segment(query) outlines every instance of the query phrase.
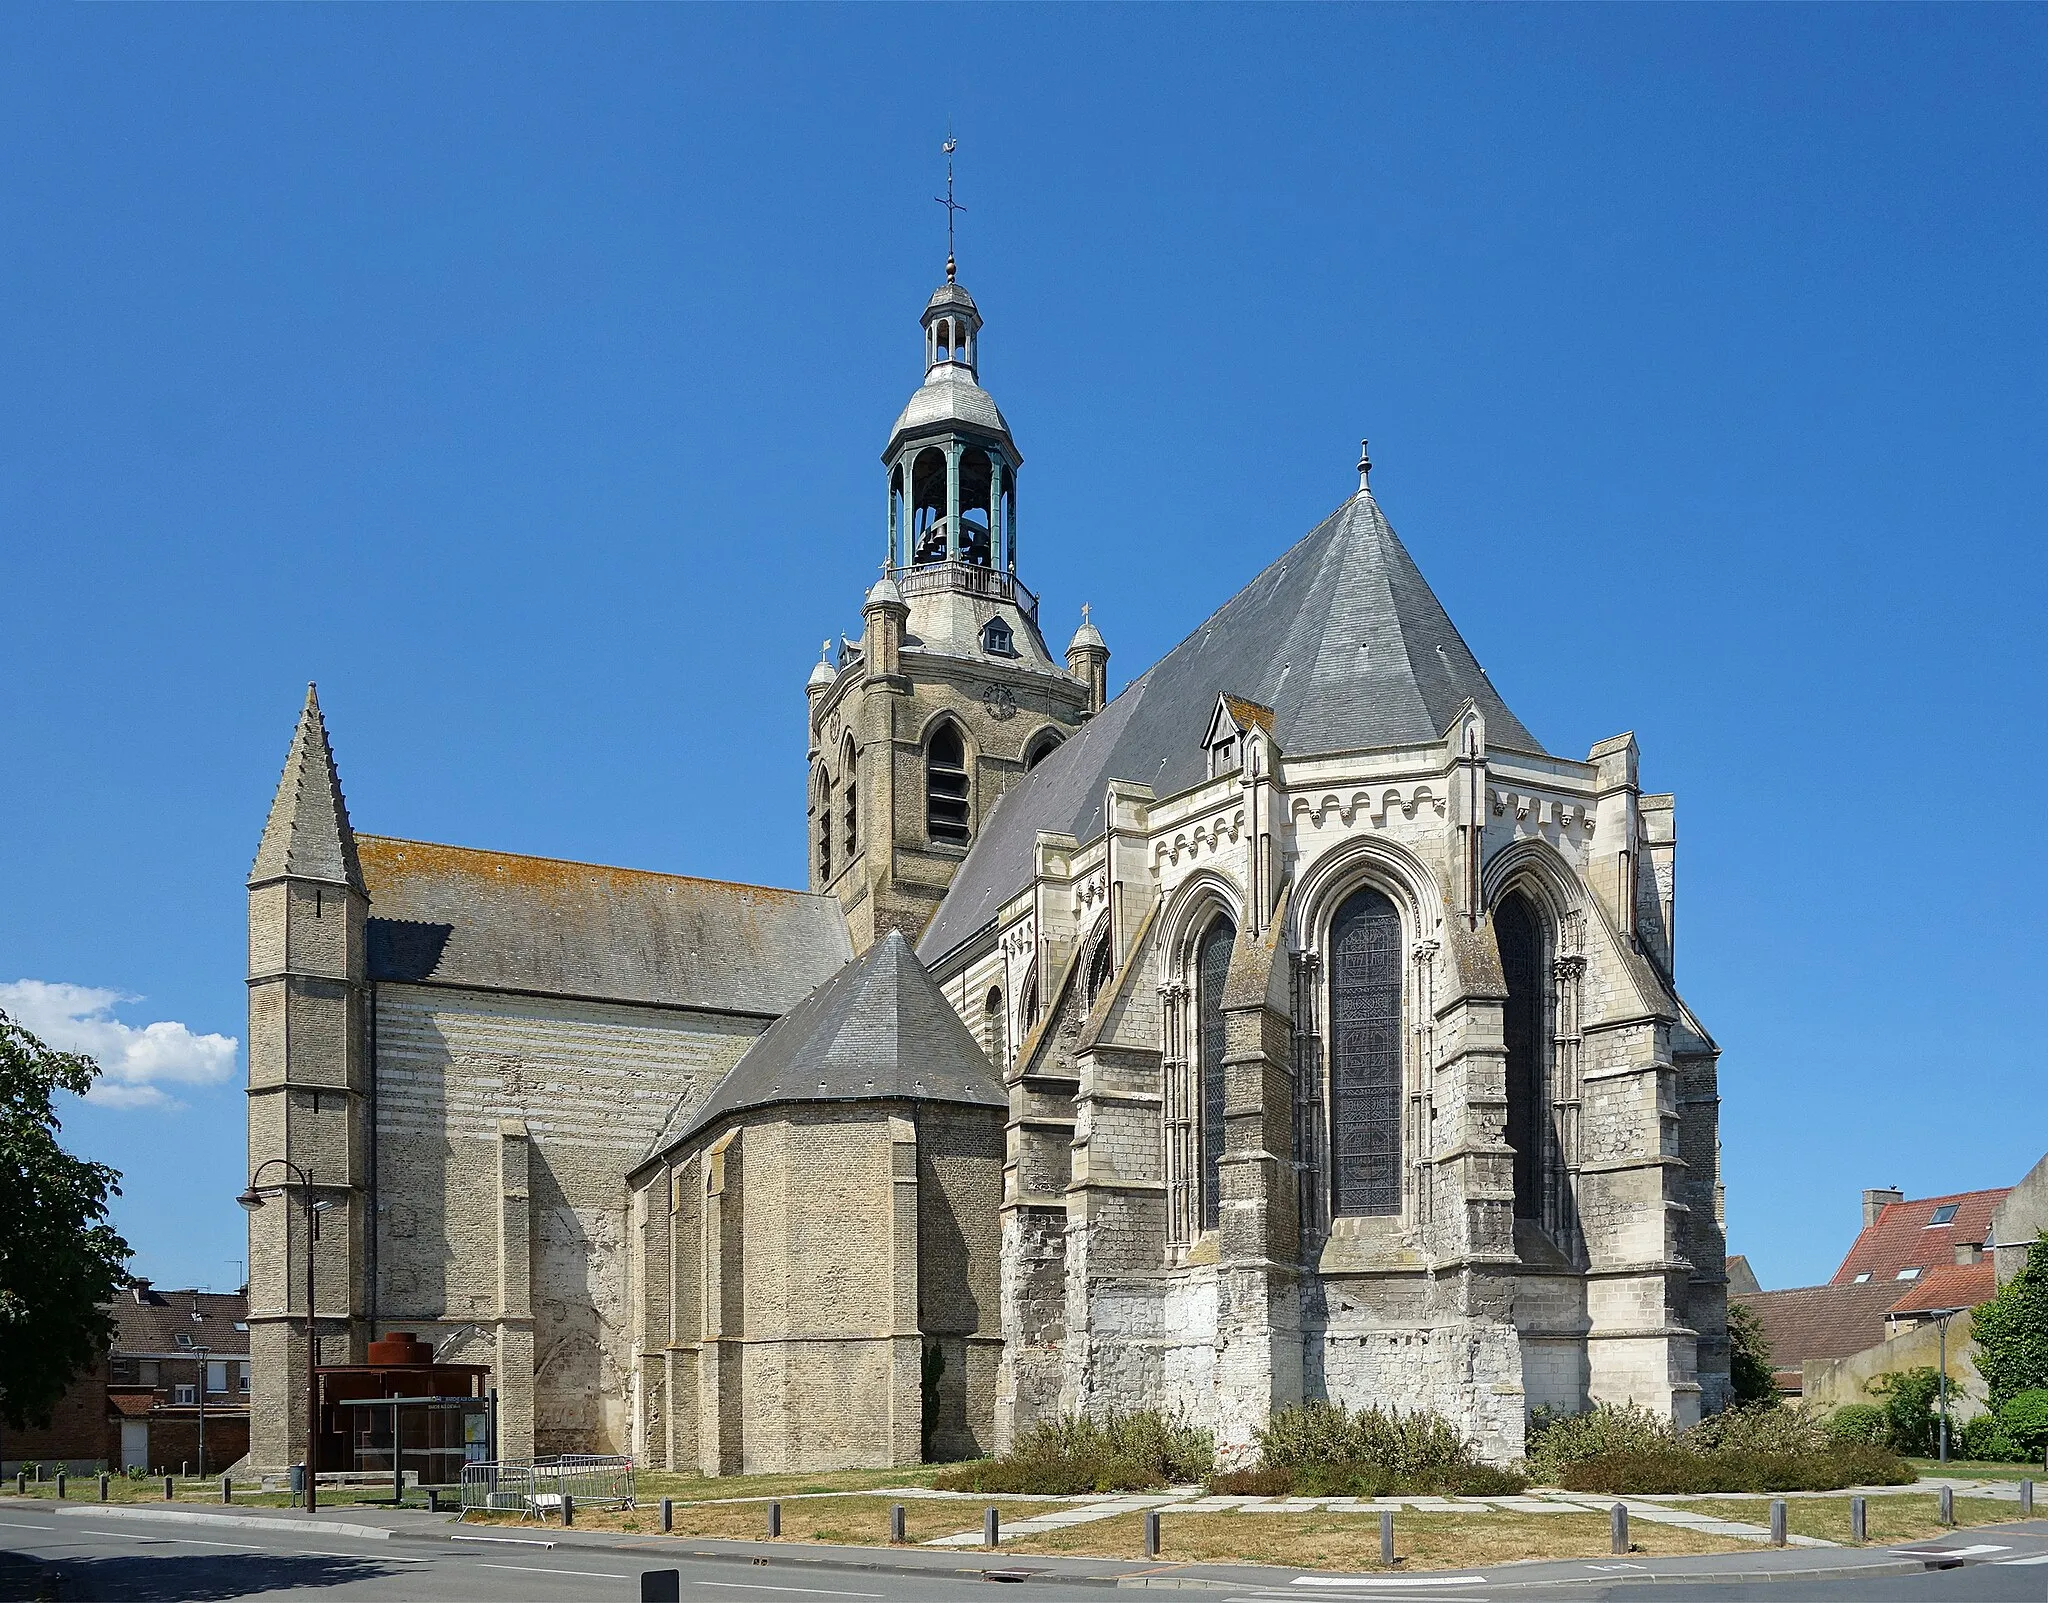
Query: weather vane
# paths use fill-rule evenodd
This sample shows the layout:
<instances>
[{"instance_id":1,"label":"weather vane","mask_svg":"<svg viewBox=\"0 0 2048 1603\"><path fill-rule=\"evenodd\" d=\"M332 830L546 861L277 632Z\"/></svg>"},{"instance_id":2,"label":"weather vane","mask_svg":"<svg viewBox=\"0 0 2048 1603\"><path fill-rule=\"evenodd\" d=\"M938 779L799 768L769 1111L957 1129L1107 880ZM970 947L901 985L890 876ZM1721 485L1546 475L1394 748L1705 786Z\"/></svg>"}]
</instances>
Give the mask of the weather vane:
<instances>
[{"instance_id":1,"label":"weather vane","mask_svg":"<svg viewBox=\"0 0 2048 1603\"><path fill-rule=\"evenodd\" d=\"M950 132L941 147L946 157L946 195L934 199L948 209L948 250L946 273L948 284L956 281L955 236L955 214L966 208L954 199L954 178L952 157L957 147L957 141Z\"/></svg>"}]
</instances>

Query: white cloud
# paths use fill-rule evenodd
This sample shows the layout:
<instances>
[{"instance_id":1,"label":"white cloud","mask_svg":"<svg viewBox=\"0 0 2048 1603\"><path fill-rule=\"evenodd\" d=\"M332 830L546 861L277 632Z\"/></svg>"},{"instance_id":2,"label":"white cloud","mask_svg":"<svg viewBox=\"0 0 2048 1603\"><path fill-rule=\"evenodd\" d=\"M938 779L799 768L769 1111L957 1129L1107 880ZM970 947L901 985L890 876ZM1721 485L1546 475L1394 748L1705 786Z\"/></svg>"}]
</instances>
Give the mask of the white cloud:
<instances>
[{"instance_id":1,"label":"white cloud","mask_svg":"<svg viewBox=\"0 0 2048 1603\"><path fill-rule=\"evenodd\" d=\"M213 1085L232 1077L240 1041L220 1034L196 1034L180 1021L160 1021L134 1027L113 1017L114 1008L142 1000L138 997L107 989L26 979L0 985L0 1008L53 1048L92 1055L103 1070L84 1100L116 1108L170 1107L179 1105L163 1088L166 1084Z\"/></svg>"}]
</instances>

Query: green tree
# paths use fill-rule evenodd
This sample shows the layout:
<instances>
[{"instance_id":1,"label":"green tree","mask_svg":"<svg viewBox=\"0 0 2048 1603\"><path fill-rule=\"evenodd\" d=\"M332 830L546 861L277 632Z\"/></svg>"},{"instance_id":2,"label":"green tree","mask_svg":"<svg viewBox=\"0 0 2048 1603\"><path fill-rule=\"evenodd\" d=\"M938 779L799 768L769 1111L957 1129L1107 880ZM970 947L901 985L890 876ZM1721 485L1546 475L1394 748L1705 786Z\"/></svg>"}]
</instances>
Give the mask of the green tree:
<instances>
[{"instance_id":1,"label":"green tree","mask_svg":"<svg viewBox=\"0 0 2048 1603\"><path fill-rule=\"evenodd\" d=\"M106 1306L124 1283L130 1248L108 1222L107 1199L119 1193L119 1174L110 1167L73 1157L55 1139L60 1128L52 1103L58 1089L83 1094L100 1071L91 1057L56 1051L0 1011L0 1419L15 1430L45 1422L69 1383L103 1356L115 1332Z\"/></svg>"},{"instance_id":2,"label":"green tree","mask_svg":"<svg viewBox=\"0 0 2048 1603\"><path fill-rule=\"evenodd\" d=\"M1736 1401L1743 1403L1776 1400L1778 1395L1774 1379L1773 1359L1769 1342L1754 1312L1745 1304L1730 1302L1727 1312L1727 1323L1731 1344L1731 1382Z\"/></svg>"},{"instance_id":3,"label":"green tree","mask_svg":"<svg viewBox=\"0 0 2048 1603\"><path fill-rule=\"evenodd\" d=\"M2007 1401L2025 1391L2048 1388L2048 1229L2043 1230L2029 1251L2027 1264L1989 1300L1972 1311L1972 1332L1977 1348L1977 1369L1988 1387L1992 1409L2002 1409Z\"/></svg>"}]
</instances>

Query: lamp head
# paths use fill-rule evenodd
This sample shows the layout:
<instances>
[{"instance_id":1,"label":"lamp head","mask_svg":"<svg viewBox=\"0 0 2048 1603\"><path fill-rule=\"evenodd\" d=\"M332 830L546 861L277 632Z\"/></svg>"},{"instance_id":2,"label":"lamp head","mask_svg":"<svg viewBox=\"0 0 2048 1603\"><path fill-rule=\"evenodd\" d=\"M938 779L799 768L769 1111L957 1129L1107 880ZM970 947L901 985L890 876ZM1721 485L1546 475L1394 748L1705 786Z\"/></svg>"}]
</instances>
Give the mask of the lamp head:
<instances>
[{"instance_id":1,"label":"lamp head","mask_svg":"<svg viewBox=\"0 0 2048 1603\"><path fill-rule=\"evenodd\" d=\"M244 1209L252 1212L259 1208L263 1205L264 1199L255 1189L252 1185L236 1198L237 1203Z\"/></svg>"}]
</instances>

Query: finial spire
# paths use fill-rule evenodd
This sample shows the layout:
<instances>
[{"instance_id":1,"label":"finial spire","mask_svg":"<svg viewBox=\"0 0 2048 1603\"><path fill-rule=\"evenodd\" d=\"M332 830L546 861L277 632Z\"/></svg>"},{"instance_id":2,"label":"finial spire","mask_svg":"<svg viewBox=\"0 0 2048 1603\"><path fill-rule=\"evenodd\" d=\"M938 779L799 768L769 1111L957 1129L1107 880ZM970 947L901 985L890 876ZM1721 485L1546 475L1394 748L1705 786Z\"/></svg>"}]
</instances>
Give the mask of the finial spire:
<instances>
[{"instance_id":1,"label":"finial spire","mask_svg":"<svg viewBox=\"0 0 2048 1603\"><path fill-rule=\"evenodd\" d=\"M946 157L946 195L934 199L947 208L948 250L946 265L946 279L949 284L956 282L955 229L955 214L966 208L954 199L954 177L952 157L957 147L957 141L950 131L941 148Z\"/></svg>"},{"instance_id":2,"label":"finial spire","mask_svg":"<svg viewBox=\"0 0 2048 1603\"><path fill-rule=\"evenodd\" d=\"M1359 488L1361 492L1369 490L1369 475L1372 465L1369 453L1369 441L1362 439L1357 467L1359 474Z\"/></svg>"}]
</instances>

